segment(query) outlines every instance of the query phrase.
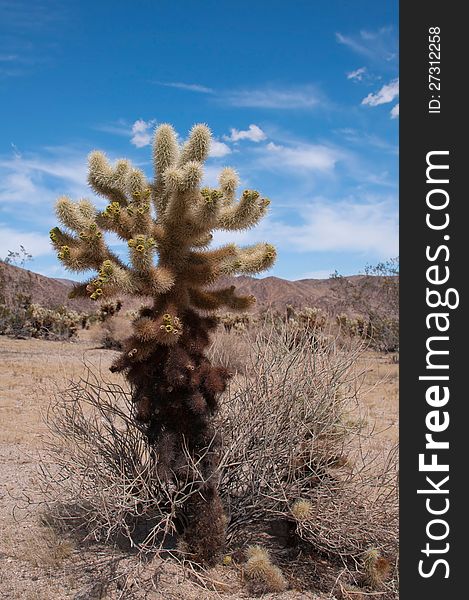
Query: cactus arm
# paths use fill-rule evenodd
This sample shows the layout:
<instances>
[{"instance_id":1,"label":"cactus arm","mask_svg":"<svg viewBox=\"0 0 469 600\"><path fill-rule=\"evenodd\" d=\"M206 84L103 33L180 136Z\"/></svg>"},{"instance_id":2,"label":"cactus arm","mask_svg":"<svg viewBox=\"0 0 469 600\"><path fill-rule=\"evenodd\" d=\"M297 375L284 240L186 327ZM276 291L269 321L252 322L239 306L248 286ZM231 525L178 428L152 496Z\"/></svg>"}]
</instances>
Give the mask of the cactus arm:
<instances>
[{"instance_id":1,"label":"cactus arm","mask_svg":"<svg viewBox=\"0 0 469 600\"><path fill-rule=\"evenodd\" d=\"M265 215L270 202L268 199L260 197L259 192L252 190L245 190L241 198L238 203L225 206L220 213L216 229L233 230L247 229L253 227Z\"/></svg>"},{"instance_id":2,"label":"cactus arm","mask_svg":"<svg viewBox=\"0 0 469 600\"><path fill-rule=\"evenodd\" d=\"M219 179L219 186L224 198L223 202L225 206L229 206L234 202L237 188L239 185L239 176L237 172L232 168L226 167L220 172Z\"/></svg>"},{"instance_id":3,"label":"cactus arm","mask_svg":"<svg viewBox=\"0 0 469 600\"><path fill-rule=\"evenodd\" d=\"M189 295L192 306L199 309L210 311L214 311L224 306L235 311L244 311L252 307L256 300L253 296L236 296L235 291L235 285L229 287L211 291L205 291L194 288L189 288Z\"/></svg>"},{"instance_id":4,"label":"cactus arm","mask_svg":"<svg viewBox=\"0 0 469 600\"><path fill-rule=\"evenodd\" d=\"M117 202L123 206L127 205L126 186L127 177L130 167L129 161L124 160L119 160L113 170L103 152L95 151L89 155L88 164L89 169L88 182L92 189L98 194L108 199L112 202Z\"/></svg>"},{"instance_id":5,"label":"cactus arm","mask_svg":"<svg viewBox=\"0 0 469 600\"><path fill-rule=\"evenodd\" d=\"M191 161L196 161L202 163L208 158L211 140L211 132L208 126L204 124L197 124L191 130L187 142L183 145L179 159L179 165L181 166Z\"/></svg>"},{"instance_id":6,"label":"cactus arm","mask_svg":"<svg viewBox=\"0 0 469 600\"><path fill-rule=\"evenodd\" d=\"M176 134L171 125L164 124L159 126L155 133L153 144L153 162L155 177L152 189L152 198L158 216L163 215L166 209L168 198L168 193L165 189L164 180L164 174L166 170L176 165L179 155L179 151Z\"/></svg>"}]
</instances>

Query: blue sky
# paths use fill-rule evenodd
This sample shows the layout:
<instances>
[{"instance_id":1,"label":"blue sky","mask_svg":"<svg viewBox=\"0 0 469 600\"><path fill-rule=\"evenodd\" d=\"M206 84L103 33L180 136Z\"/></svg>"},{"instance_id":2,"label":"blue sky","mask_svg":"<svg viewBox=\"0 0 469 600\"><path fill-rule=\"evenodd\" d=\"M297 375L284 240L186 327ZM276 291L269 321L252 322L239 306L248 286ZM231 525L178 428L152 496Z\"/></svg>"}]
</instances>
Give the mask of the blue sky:
<instances>
[{"instance_id":1,"label":"blue sky","mask_svg":"<svg viewBox=\"0 0 469 600\"><path fill-rule=\"evenodd\" d=\"M271 199L271 213L255 230L233 236L238 242L269 241L278 247L279 259L269 274L291 279L326 277L336 269L345 275L359 272L367 264L398 255L398 2L385 0L293 0L225 0L81 0L77 2L53 0L0 0L0 258L23 245L34 257L28 268L50 276L67 277L49 245L48 230L56 224L52 207L57 196L66 194L73 198L93 197L86 184L86 154L100 148L112 159L127 157L151 176L150 136L156 124L170 121L183 139L194 122L207 122L216 139L206 169L206 182L215 184L218 168L231 165L239 171L243 187L256 188ZM234 239L232 234L218 233L216 242Z\"/></svg>"}]
</instances>

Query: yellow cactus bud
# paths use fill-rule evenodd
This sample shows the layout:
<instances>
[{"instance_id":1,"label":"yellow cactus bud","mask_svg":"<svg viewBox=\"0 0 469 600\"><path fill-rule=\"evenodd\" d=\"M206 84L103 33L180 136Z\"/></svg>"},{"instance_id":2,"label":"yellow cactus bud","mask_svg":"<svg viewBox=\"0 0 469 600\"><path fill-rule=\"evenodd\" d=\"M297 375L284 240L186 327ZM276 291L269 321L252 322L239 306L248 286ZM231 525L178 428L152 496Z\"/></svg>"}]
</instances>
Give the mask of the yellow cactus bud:
<instances>
[{"instance_id":1,"label":"yellow cactus bud","mask_svg":"<svg viewBox=\"0 0 469 600\"><path fill-rule=\"evenodd\" d=\"M258 199L260 195L259 192L258 192L254 190L245 190L242 195L243 197L243 199L250 201L254 201Z\"/></svg>"},{"instance_id":2,"label":"yellow cactus bud","mask_svg":"<svg viewBox=\"0 0 469 600\"><path fill-rule=\"evenodd\" d=\"M145 249L144 245L143 244L139 244L136 246L136 250L139 252L143 252Z\"/></svg>"},{"instance_id":3,"label":"yellow cactus bud","mask_svg":"<svg viewBox=\"0 0 469 600\"><path fill-rule=\"evenodd\" d=\"M70 255L70 250L69 246L65 245L63 247L62 245L58 254L58 258L62 260L69 257Z\"/></svg>"}]
</instances>

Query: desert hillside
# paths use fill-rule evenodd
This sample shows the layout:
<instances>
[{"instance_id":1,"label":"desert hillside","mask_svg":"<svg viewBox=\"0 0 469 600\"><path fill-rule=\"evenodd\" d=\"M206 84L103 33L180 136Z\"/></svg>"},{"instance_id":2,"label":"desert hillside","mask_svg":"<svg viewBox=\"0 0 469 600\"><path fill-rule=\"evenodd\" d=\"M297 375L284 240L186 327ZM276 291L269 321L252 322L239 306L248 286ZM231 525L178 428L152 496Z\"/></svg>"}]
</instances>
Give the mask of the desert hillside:
<instances>
[{"instance_id":1,"label":"desert hillside","mask_svg":"<svg viewBox=\"0 0 469 600\"><path fill-rule=\"evenodd\" d=\"M44 276L22 268L0 262L0 303L4 303L8 306L13 306L15 297L19 294L30 295L33 303L40 304L44 306L51 307L62 305L66 305L74 309L82 311L94 310L93 303L89 300L83 299L69 300L68 295L74 282L66 279L57 279Z\"/></svg>"},{"instance_id":2,"label":"desert hillside","mask_svg":"<svg viewBox=\"0 0 469 600\"><path fill-rule=\"evenodd\" d=\"M312 306L319 307L333 314L346 309L345 302L340 290L333 279L306 279L291 281L273 276L262 278L257 278L246 276L242 276L234 278L225 278L220 282L221 286L235 284L242 294L251 294L256 297L258 309L270 307L281 310L290 305L297 307ZM91 300L81 299L69 300L68 295L74 283L72 280L51 278L8 264L0 263L0 303L11 305L16 295L20 293L31 296L33 302L44 306L53 307L60 305L66 305L80 311L95 311L95 305ZM373 298L379 294L379 277L375 277L376 285L369 285L367 291L373 304ZM124 305L128 308L133 307L134 300L124 298ZM349 281L358 281L364 277L362 275L343 278Z\"/></svg>"}]
</instances>

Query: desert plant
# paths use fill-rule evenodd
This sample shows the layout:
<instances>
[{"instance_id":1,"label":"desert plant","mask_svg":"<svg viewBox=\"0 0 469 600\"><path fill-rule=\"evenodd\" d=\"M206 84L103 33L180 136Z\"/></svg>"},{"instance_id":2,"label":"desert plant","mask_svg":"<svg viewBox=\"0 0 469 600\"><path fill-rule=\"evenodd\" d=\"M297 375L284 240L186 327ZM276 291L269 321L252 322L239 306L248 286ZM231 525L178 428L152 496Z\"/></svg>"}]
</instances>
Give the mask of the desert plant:
<instances>
[{"instance_id":1,"label":"desert plant","mask_svg":"<svg viewBox=\"0 0 469 600\"><path fill-rule=\"evenodd\" d=\"M98 275L75 287L73 294L100 300L122 293L151 298L152 304L141 309L133 324L133 335L125 341L123 352L111 367L114 372L124 372L131 385L136 420L144 427L159 478L168 487L190 480L198 483L198 493L189 496L184 507L187 524L184 535L185 548L199 561L212 564L223 545L225 520L217 488L217 470L221 441L211 419L217 410L217 397L224 390L230 374L225 368L212 366L205 354L210 334L217 326L217 318L198 312L211 313L222 307L241 312L253 304L255 298L236 295L234 286L219 289L207 288L221 276L262 272L273 264L276 254L273 245L262 243L240 249L232 243L216 249L208 249L214 229L235 230L251 228L265 214L269 201L253 190L244 190L239 201L235 200L238 177L234 170L226 168L220 172L219 189L200 187L203 164L208 157L211 135L206 125L194 125L187 141L180 148L171 125L161 125L155 132L153 147L155 179L150 183L141 171L132 167L127 160L119 160L113 168L101 152L92 152L89 158L89 183L94 191L109 200L108 208L99 212L88 199L74 203L64 196L57 201L56 213L66 230L55 228L51 231L51 240L65 266L72 271L97 270ZM115 233L128 244L131 264L126 264L106 246L103 235L107 231Z\"/></svg>"},{"instance_id":2,"label":"desert plant","mask_svg":"<svg viewBox=\"0 0 469 600\"><path fill-rule=\"evenodd\" d=\"M391 566L389 560L381 555L380 551L376 548L369 548L363 555L362 559L363 567L365 574L364 582L373 589L381 589L385 581L388 577L391 571Z\"/></svg>"},{"instance_id":3,"label":"desert plant","mask_svg":"<svg viewBox=\"0 0 469 600\"><path fill-rule=\"evenodd\" d=\"M372 347L385 352L396 352L399 348L399 259L397 257L384 262L366 266L363 275L357 278L346 278L335 272L331 277L333 289L338 296L338 305L345 311L337 316L337 322L342 327L344 332L350 335L359 335L368 339ZM350 313L354 314L353 318Z\"/></svg>"},{"instance_id":4,"label":"desert plant","mask_svg":"<svg viewBox=\"0 0 469 600\"><path fill-rule=\"evenodd\" d=\"M366 347L357 336L346 341L325 331L314 332L319 342L312 353L310 332L304 331L302 337L286 323L266 322L259 331L245 333L244 355L248 367L233 383L223 398L219 417L222 421L224 444L221 487L224 503L229 512L228 538L231 544L244 543L252 531L255 538L259 529L274 532L287 543L298 542L322 554L339 559L352 567L370 546L384 549L390 556L396 553L397 527L397 506L395 454L384 460L370 449L370 432L356 427L360 413L359 398L361 379L355 365Z\"/></svg>"},{"instance_id":5,"label":"desert plant","mask_svg":"<svg viewBox=\"0 0 469 600\"><path fill-rule=\"evenodd\" d=\"M273 564L269 552L260 546L249 546L246 550L247 561L245 567L245 573L248 579L248 586L251 593L258 595L273 592L280 592L285 590L287 586L286 581L279 567Z\"/></svg>"},{"instance_id":6,"label":"desert plant","mask_svg":"<svg viewBox=\"0 0 469 600\"><path fill-rule=\"evenodd\" d=\"M122 300L117 300L114 302L104 302L100 305L97 317L100 322L104 322L119 313L122 307Z\"/></svg>"},{"instance_id":7,"label":"desert plant","mask_svg":"<svg viewBox=\"0 0 469 600\"><path fill-rule=\"evenodd\" d=\"M359 397L361 378L357 364L366 346L358 337L348 338L347 343L324 332L317 335L321 342L312 353L310 335L304 334L302 343L286 322L282 332L276 324L264 323L235 337L219 328L208 356L223 359L222 346L236 347L236 354L244 357L246 368L240 370L221 399L216 421L223 442L219 467L221 480L219 489L227 516L227 551L237 562L248 544L268 544L275 562L292 582L299 564L277 546L282 543L289 550L301 550L303 570L315 569L311 555L334 566L332 576L321 581L321 589L330 592L339 571L345 570L340 583L370 586L365 576L365 558L370 547L395 562L397 535L397 507L395 454L382 461L383 447L376 445L376 439L361 425ZM53 434L50 458L40 461L45 476L40 478L43 493L38 495L60 519L77 526L85 525L88 538L104 541L117 539L142 551L167 551L178 557L186 548L176 540L188 519L183 507L197 494L206 477L200 468L204 461L184 447L184 462L199 473L197 482L189 472L167 484L147 440L145 423L135 427L133 394L128 384L104 383L102 374L89 373L84 380L70 384L51 407L48 422ZM383 580L382 588L394 599L394 580ZM274 536L275 543L266 540L266 533ZM251 579L256 589L264 584ZM293 350L288 335L296 340Z\"/></svg>"},{"instance_id":8,"label":"desert plant","mask_svg":"<svg viewBox=\"0 0 469 600\"><path fill-rule=\"evenodd\" d=\"M98 323L93 332L93 339L98 343L100 348L114 350L123 350L127 338L131 335L132 331L131 321L123 315L116 315L111 318L108 318L102 322Z\"/></svg>"},{"instance_id":9,"label":"desert plant","mask_svg":"<svg viewBox=\"0 0 469 600\"><path fill-rule=\"evenodd\" d=\"M19 251L15 251L9 250L6 258L0 260L6 264L12 264L19 267L24 268L27 262L33 260L33 256L27 251L23 245L20 245Z\"/></svg>"},{"instance_id":10,"label":"desert plant","mask_svg":"<svg viewBox=\"0 0 469 600\"><path fill-rule=\"evenodd\" d=\"M0 334L18 338L38 338L56 340L65 340L74 338L77 334L79 329L87 326L90 316L86 313L79 313L66 307L46 308L38 304L32 303L30 295L18 294L10 301L10 305L0 304Z\"/></svg>"},{"instance_id":11,"label":"desert plant","mask_svg":"<svg viewBox=\"0 0 469 600\"><path fill-rule=\"evenodd\" d=\"M224 328L227 333L233 331L238 333L241 331L245 331L247 327L253 320L252 315L246 313L239 314L228 312L221 315L219 319Z\"/></svg>"}]
</instances>

